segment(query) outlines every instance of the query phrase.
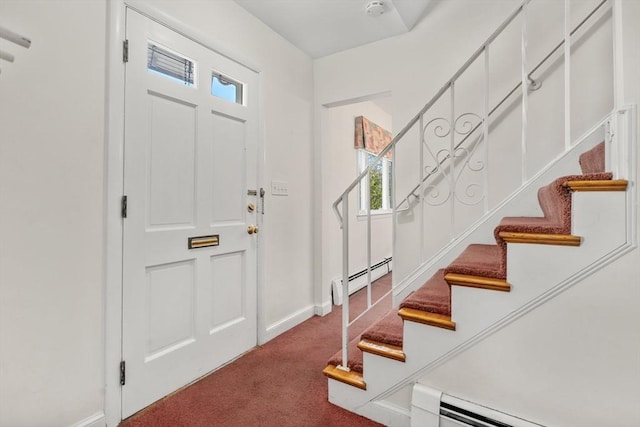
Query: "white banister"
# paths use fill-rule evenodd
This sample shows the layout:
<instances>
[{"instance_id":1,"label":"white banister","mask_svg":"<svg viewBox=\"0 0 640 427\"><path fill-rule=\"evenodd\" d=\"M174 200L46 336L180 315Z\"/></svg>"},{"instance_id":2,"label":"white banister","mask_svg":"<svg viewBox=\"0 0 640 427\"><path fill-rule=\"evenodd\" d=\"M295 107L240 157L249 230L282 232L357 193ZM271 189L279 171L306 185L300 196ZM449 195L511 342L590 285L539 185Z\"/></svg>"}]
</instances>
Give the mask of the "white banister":
<instances>
[{"instance_id":1,"label":"white banister","mask_svg":"<svg viewBox=\"0 0 640 427\"><path fill-rule=\"evenodd\" d=\"M486 214L489 210L489 184L488 179L489 157L489 117L491 113L489 109L490 87L490 65L489 46L486 46L484 52L484 68L485 74L484 91L485 89L484 98L484 111L482 123L483 127L484 158L483 159L485 167L483 179L484 191L484 211Z\"/></svg>"},{"instance_id":2,"label":"white banister","mask_svg":"<svg viewBox=\"0 0 640 427\"><path fill-rule=\"evenodd\" d=\"M521 183L527 182L527 137L528 128L527 124L528 118L528 75L526 63L527 51L527 5L525 4L522 9L521 40L521 91L522 95L521 110Z\"/></svg>"},{"instance_id":3,"label":"white banister","mask_svg":"<svg viewBox=\"0 0 640 427\"><path fill-rule=\"evenodd\" d=\"M456 198L455 189L455 173L454 169L455 163L455 133L456 124L455 101L455 83L453 80L450 84L450 114L449 127L450 125L449 134L450 146L448 168L448 174L450 185L449 189L450 191L449 198L451 199L452 203L450 203L450 240L455 239L455 203L452 202Z\"/></svg>"},{"instance_id":4,"label":"white banister","mask_svg":"<svg viewBox=\"0 0 640 427\"><path fill-rule=\"evenodd\" d=\"M348 289L349 277L349 206L348 199L349 193L345 193L342 197L342 211L344 220L342 224L342 228L343 240L342 244L343 256L343 266L342 277L343 289L342 322L343 326L342 331L342 369L348 370L348 335L349 315L349 291Z\"/></svg>"},{"instance_id":5,"label":"white banister","mask_svg":"<svg viewBox=\"0 0 640 427\"><path fill-rule=\"evenodd\" d=\"M565 149L568 150L571 145L571 86L571 29L570 0L564 0L564 139Z\"/></svg>"}]
</instances>

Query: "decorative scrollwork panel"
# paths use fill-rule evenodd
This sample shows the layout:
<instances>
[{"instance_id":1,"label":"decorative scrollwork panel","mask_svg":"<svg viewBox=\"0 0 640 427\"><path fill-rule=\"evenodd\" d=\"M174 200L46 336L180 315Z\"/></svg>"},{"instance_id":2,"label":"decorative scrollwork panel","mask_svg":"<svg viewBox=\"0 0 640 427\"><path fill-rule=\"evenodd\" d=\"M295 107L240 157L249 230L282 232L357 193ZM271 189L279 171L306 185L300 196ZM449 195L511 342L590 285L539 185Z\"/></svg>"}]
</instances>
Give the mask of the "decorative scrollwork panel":
<instances>
[{"instance_id":1,"label":"decorative scrollwork panel","mask_svg":"<svg viewBox=\"0 0 640 427\"><path fill-rule=\"evenodd\" d=\"M483 120L478 114L467 112L456 117L452 124L447 118L438 117L428 121L422 130L422 140L425 148L424 171L425 182L424 189L424 202L432 206L440 206L451 200L467 205L474 205L479 203L485 198L484 179L485 165L483 144L484 138L481 132Z\"/></svg>"}]
</instances>

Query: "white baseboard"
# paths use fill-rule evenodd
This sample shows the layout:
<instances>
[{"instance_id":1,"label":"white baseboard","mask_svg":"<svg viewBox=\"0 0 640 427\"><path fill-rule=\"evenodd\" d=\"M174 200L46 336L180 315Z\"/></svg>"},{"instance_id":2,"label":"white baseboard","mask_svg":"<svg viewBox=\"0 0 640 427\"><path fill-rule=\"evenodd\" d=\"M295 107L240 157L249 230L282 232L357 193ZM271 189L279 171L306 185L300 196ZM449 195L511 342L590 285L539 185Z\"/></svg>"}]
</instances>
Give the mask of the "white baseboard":
<instances>
[{"instance_id":1,"label":"white baseboard","mask_svg":"<svg viewBox=\"0 0 640 427\"><path fill-rule=\"evenodd\" d=\"M267 342L297 325L310 318L315 314L316 306L311 305L297 311L282 319L268 326L264 335L264 342Z\"/></svg>"},{"instance_id":2,"label":"white baseboard","mask_svg":"<svg viewBox=\"0 0 640 427\"><path fill-rule=\"evenodd\" d=\"M359 408L356 412L361 415L390 427L410 427L411 423L411 413L406 409L392 403L384 401L374 401L369 403L363 407Z\"/></svg>"},{"instance_id":3,"label":"white baseboard","mask_svg":"<svg viewBox=\"0 0 640 427\"><path fill-rule=\"evenodd\" d=\"M72 427L102 427L106 426L106 421L104 412L101 411L96 413L93 415L75 423L70 426Z\"/></svg>"},{"instance_id":4,"label":"white baseboard","mask_svg":"<svg viewBox=\"0 0 640 427\"><path fill-rule=\"evenodd\" d=\"M331 300L327 301L326 301L320 305L316 305L314 311L315 315L322 316L324 316L330 313L331 313L333 304Z\"/></svg>"}]
</instances>

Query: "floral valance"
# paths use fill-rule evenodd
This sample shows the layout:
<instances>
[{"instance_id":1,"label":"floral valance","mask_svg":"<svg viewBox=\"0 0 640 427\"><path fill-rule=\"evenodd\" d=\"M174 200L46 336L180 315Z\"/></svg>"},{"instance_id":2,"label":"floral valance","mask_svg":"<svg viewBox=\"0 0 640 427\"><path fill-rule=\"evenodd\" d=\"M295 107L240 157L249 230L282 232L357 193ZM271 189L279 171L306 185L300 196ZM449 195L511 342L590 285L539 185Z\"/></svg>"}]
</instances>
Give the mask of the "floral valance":
<instances>
[{"instance_id":1,"label":"floral valance","mask_svg":"<svg viewBox=\"0 0 640 427\"><path fill-rule=\"evenodd\" d=\"M358 149L362 149L378 155L392 140L392 134L388 131L362 116L355 117L355 129L354 148ZM386 156L391 157L390 151Z\"/></svg>"}]
</instances>

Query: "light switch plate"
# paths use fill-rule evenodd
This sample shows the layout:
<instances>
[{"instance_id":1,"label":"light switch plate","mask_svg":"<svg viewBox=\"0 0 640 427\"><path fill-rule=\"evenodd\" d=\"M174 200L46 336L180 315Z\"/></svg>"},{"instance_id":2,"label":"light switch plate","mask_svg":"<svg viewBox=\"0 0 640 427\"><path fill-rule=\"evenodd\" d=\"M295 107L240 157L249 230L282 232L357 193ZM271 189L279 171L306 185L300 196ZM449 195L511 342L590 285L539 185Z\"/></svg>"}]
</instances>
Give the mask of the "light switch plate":
<instances>
[{"instance_id":1,"label":"light switch plate","mask_svg":"<svg viewBox=\"0 0 640 427\"><path fill-rule=\"evenodd\" d=\"M275 180L271 181L271 194L275 196L288 196L288 182L284 181L278 181Z\"/></svg>"}]
</instances>

